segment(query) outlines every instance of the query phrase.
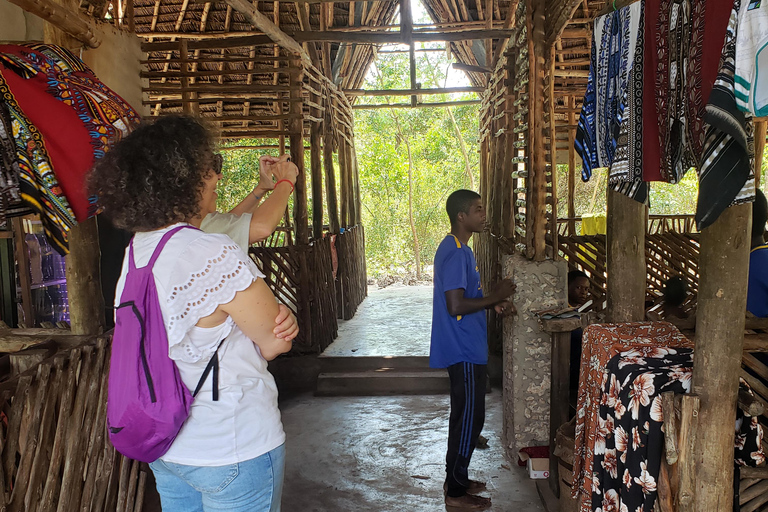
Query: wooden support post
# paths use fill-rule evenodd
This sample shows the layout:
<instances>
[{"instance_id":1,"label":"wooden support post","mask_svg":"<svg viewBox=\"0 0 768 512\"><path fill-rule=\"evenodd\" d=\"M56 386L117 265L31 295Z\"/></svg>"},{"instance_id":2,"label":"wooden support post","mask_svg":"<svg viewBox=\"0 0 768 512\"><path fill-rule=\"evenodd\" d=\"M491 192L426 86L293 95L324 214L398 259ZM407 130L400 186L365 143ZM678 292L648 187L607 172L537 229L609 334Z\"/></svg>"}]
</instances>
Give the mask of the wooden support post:
<instances>
[{"instance_id":1,"label":"wooden support post","mask_svg":"<svg viewBox=\"0 0 768 512\"><path fill-rule=\"evenodd\" d=\"M530 164L526 208L526 225L527 257L542 262L546 257L546 191L547 185L546 172L545 127L542 121L547 110L545 88L545 57L546 51L544 47L545 29L545 2L541 0L527 0L526 21L530 36L529 41L530 78L529 89L529 160Z\"/></svg>"},{"instance_id":2,"label":"wooden support post","mask_svg":"<svg viewBox=\"0 0 768 512\"><path fill-rule=\"evenodd\" d=\"M180 81L183 113L195 116L199 115L199 103L196 102L198 92L190 92L190 68L188 52L188 40L184 39L179 42L180 54L180 66L181 76Z\"/></svg>"},{"instance_id":3,"label":"wooden support post","mask_svg":"<svg viewBox=\"0 0 768 512\"><path fill-rule=\"evenodd\" d=\"M35 316L32 301L31 287L32 281L30 273L30 265L28 249L26 243L22 219L18 217L12 219L15 258L18 266L18 272L21 297L21 304L24 317L23 323L26 327L31 328L35 326Z\"/></svg>"},{"instance_id":4,"label":"wooden support post","mask_svg":"<svg viewBox=\"0 0 768 512\"><path fill-rule=\"evenodd\" d=\"M341 217L341 227L346 229L351 225L349 211L349 195L347 187L347 174L349 171L346 159L345 142L344 138L339 136L337 153L338 157L340 174L340 183Z\"/></svg>"},{"instance_id":5,"label":"wooden support post","mask_svg":"<svg viewBox=\"0 0 768 512\"><path fill-rule=\"evenodd\" d=\"M550 171L550 184L551 190L549 199L551 200L551 213L547 221L547 233L551 236L552 254L552 258L556 260L559 259L559 251L558 210L558 186L556 134L555 109L554 99L555 95L555 78L554 74L556 58L555 46L551 45L549 52L548 64L545 68L548 74L548 79L547 86L545 90L546 98L545 108L547 109L548 117L548 122L546 127L550 142L548 156Z\"/></svg>"},{"instance_id":6,"label":"wooden support post","mask_svg":"<svg viewBox=\"0 0 768 512\"><path fill-rule=\"evenodd\" d=\"M551 381L550 398L550 472L549 483L552 491L559 497L559 481L557 460L554 456L556 435L559 427L568 421L570 384L571 332L581 327L581 318L569 318L567 319L553 319L541 321L542 329L551 334L551 366L550 377Z\"/></svg>"},{"instance_id":7,"label":"wooden support post","mask_svg":"<svg viewBox=\"0 0 768 512\"><path fill-rule=\"evenodd\" d=\"M352 137L352 142L350 145L352 167L353 189L353 200L355 205L356 219L356 225L362 224L362 211L361 196L358 164L354 142L354 137Z\"/></svg>"},{"instance_id":8,"label":"wooden support post","mask_svg":"<svg viewBox=\"0 0 768 512\"><path fill-rule=\"evenodd\" d=\"M707 335L698 336L696 342L696 355L692 379L692 392L701 398L698 429L698 442L694 444L693 471L695 510L731 510L733 493L733 427L736 416L736 405L744 335L751 227L751 204L745 204L727 208L712 225L702 231L700 240L699 281L696 331Z\"/></svg>"},{"instance_id":9,"label":"wooden support post","mask_svg":"<svg viewBox=\"0 0 768 512\"><path fill-rule=\"evenodd\" d=\"M295 186L294 207L294 219L295 239L296 245L307 245L309 236L308 231L307 187L304 163L303 120L294 118L291 122L290 149L292 162L298 167L299 171ZM290 93L291 99L301 99L301 76L293 83ZM303 107L301 102L290 102L291 114L302 112ZM299 66L300 62L293 62L294 66Z\"/></svg>"},{"instance_id":10,"label":"wooden support post","mask_svg":"<svg viewBox=\"0 0 768 512\"><path fill-rule=\"evenodd\" d=\"M310 148L312 183L313 224L313 236L316 240L322 238L323 232L323 170L321 160L321 132L320 123L312 122L310 129Z\"/></svg>"},{"instance_id":11,"label":"wooden support post","mask_svg":"<svg viewBox=\"0 0 768 512\"><path fill-rule=\"evenodd\" d=\"M760 188L762 181L762 171L763 155L766 143L766 141L768 122L764 121L755 122L754 128L755 150L755 158L754 156L755 167L754 171L755 175L755 187Z\"/></svg>"},{"instance_id":12,"label":"wooden support post","mask_svg":"<svg viewBox=\"0 0 768 512\"><path fill-rule=\"evenodd\" d=\"M100 264L100 253L97 224L95 217L82 222L70 230L68 238L70 253L65 259L66 267L67 289L70 312L71 333L77 335L93 335L102 332L105 324L104 313L104 302L101 287Z\"/></svg>"},{"instance_id":13,"label":"wooden support post","mask_svg":"<svg viewBox=\"0 0 768 512\"><path fill-rule=\"evenodd\" d=\"M699 396L694 395L682 395L681 401L680 434L678 444L678 455L677 470L679 482L678 487L677 512L692 512L700 510L732 510L728 508L718 508L698 509L695 500L698 485L709 485L709 482L696 482L697 473L704 461L696 457L697 444L702 445L709 443L697 442L705 439L699 431L699 427L701 420ZM733 473L733 422L731 423L730 456L725 469ZM724 493L732 502L733 488L733 483L731 479L729 487ZM696 460L702 461L697 465Z\"/></svg>"},{"instance_id":14,"label":"wooden support post","mask_svg":"<svg viewBox=\"0 0 768 512\"><path fill-rule=\"evenodd\" d=\"M568 215L569 219L568 228L568 232L569 236L576 236L575 219L575 184L576 180L575 173L576 164L575 153L575 144L576 128L570 128L576 124L575 115L575 110L576 106L575 97L571 96L569 99L570 110L568 116L568 122L569 126L568 131L568 152L569 156L568 165ZM553 146L556 146L556 143L552 142Z\"/></svg>"},{"instance_id":15,"label":"wooden support post","mask_svg":"<svg viewBox=\"0 0 768 512\"><path fill-rule=\"evenodd\" d=\"M416 74L415 48L413 38L413 20L412 15L411 0L400 0L400 31L402 35L404 44L409 45L409 68L410 86L411 90L417 89ZM411 105L414 106L417 104L417 95L411 95Z\"/></svg>"},{"instance_id":16,"label":"wooden support post","mask_svg":"<svg viewBox=\"0 0 768 512\"><path fill-rule=\"evenodd\" d=\"M607 298L608 302L607 315L608 321L613 323L639 321L644 319L644 306L646 283L645 242L647 207L612 189L607 186Z\"/></svg>"},{"instance_id":17,"label":"wooden support post","mask_svg":"<svg viewBox=\"0 0 768 512\"><path fill-rule=\"evenodd\" d=\"M326 114L323 125L323 162L325 170L326 190L327 203L328 205L330 232L336 234L340 233L340 226L336 182L336 173L334 164L333 151L334 141L331 123L332 119L329 108L326 108Z\"/></svg>"},{"instance_id":18,"label":"wooden support post","mask_svg":"<svg viewBox=\"0 0 768 512\"><path fill-rule=\"evenodd\" d=\"M350 226L354 226L358 224L359 221L356 206L354 186L354 165L352 157L352 153L351 144L346 143L342 145L345 152L345 160L347 168L346 178L347 182L346 182L348 205L348 213Z\"/></svg>"}]
</instances>

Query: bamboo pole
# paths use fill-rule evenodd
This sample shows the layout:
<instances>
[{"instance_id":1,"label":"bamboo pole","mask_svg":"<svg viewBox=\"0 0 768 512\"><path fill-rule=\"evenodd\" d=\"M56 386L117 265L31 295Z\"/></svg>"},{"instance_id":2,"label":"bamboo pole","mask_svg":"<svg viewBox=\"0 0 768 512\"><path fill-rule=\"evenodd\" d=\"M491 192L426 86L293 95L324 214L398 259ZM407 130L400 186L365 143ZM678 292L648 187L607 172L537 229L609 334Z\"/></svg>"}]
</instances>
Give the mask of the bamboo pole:
<instances>
[{"instance_id":1,"label":"bamboo pole","mask_svg":"<svg viewBox=\"0 0 768 512\"><path fill-rule=\"evenodd\" d=\"M481 104L482 100L460 100L458 101L437 102L419 103L413 105L409 103L383 104L378 104L364 105L357 104L351 107L354 110L370 110L383 109L406 108L429 108L446 107L461 106Z\"/></svg>"},{"instance_id":2,"label":"bamboo pole","mask_svg":"<svg viewBox=\"0 0 768 512\"><path fill-rule=\"evenodd\" d=\"M575 174L576 163L575 156L575 144L576 128L568 128L568 213L569 219L568 230L570 236L576 236L575 221L575 191L575 183L576 179ZM569 99L570 109L568 116L568 122L569 126L575 125L575 97L571 95Z\"/></svg>"},{"instance_id":3,"label":"bamboo pole","mask_svg":"<svg viewBox=\"0 0 768 512\"><path fill-rule=\"evenodd\" d=\"M755 187L760 188L762 181L762 171L763 155L766 143L766 129L768 126L768 122L764 121L760 121L754 123L755 133L754 137L755 141L755 159L754 157L755 167L754 171L755 177Z\"/></svg>"},{"instance_id":4,"label":"bamboo pole","mask_svg":"<svg viewBox=\"0 0 768 512\"><path fill-rule=\"evenodd\" d=\"M316 240L322 238L323 234L323 169L321 161L321 128L319 123L312 123L310 129L310 151L312 182L313 226L313 236Z\"/></svg>"},{"instance_id":5,"label":"bamboo pole","mask_svg":"<svg viewBox=\"0 0 768 512\"><path fill-rule=\"evenodd\" d=\"M418 88L406 89L365 90L363 89L346 89L342 92L350 96L395 96L426 95L448 94L461 93L482 93L486 90L481 87L453 87L451 88L440 88L422 89Z\"/></svg>"},{"instance_id":6,"label":"bamboo pole","mask_svg":"<svg viewBox=\"0 0 768 512\"><path fill-rule=\"evenodd\" d=\"M733 462L733 427L736 416L736 404L744 334L751 224L751 205L745 204L727 208L712 225L702 231L700 241L698 305L696 331L707 334L696 339L696 356L692 379L692 391L701 398L698 427L698 442L694 446L694 470L693 474L695 510L732 510Z\"/></svg>"},{"instance_id":7,"label":"bamboo pole","mask_svg":"<svg viewBox=\"0 0 768 512\"><path fill-rule=\"evenodd\" d=\"M270 20L265 18L271 26L264 25L264 35L255 35L220 39L190 40L189 49L211 49L234 48L246 46L271 45L279 40L279 44L288 51L296 54L301 47L301 43L318 42L356 43L373 45L382 44L406 44L404 34L397 31L375 32L309 31L284 32L276 27ZM412 31L413 42L455 42L509 37L513 32L508 29L498 29L486 30L482 29L460 30L444 29L440 31ZM144 42L141 51L149 52L178 50L178 42ZM259 16L250 17L254 10L242 5L245 0L225 0L236 9L240 5L246 12L241 11L251 23L260 28L255 22ZM311 64L311 60L307 54L307 59Z\"/></svg>"}]
</instances>

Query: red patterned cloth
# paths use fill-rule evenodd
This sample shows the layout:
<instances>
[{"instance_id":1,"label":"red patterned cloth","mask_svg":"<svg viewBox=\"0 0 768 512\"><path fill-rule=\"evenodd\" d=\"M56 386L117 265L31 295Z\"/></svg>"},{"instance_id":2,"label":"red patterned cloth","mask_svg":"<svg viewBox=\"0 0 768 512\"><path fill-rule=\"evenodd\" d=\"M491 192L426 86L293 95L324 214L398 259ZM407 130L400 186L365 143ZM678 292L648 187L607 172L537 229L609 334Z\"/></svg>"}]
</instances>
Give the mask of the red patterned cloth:
<instances>
[{"instance_id":1,"label":"red patterned cloth","mask_svg":"<svg viewBox=\"0 0 768 512\"><path fill-rule=\"evenodd\" d=\"M644 89L643 113L643 149L645 153L643 176L644 181L664 181L676 183L691 166L699 166L705 138L705 108L719 70L724 40L733 3L725 0L645 0L645 83L653 85Z\"/></svg>"},{"instance_id":2,"label":"red patterned cloth","mask_svg":"<svg viewBox=\"0 0 768 512\"><path fill-rule=\"evenodd\" d=\"M579 383L575 437L572 497L579 499L581 512L589 512L591 508L592 485L594 453L599 424L599 414L602 391L607 380L606 366L613 357L627 350L658 347L677 348L693 348L693 342L689 340L672 324L665 322L639 322L619 324L591 325L584 330L582 343L581 370Z\"/></svg>"}]
</instances>

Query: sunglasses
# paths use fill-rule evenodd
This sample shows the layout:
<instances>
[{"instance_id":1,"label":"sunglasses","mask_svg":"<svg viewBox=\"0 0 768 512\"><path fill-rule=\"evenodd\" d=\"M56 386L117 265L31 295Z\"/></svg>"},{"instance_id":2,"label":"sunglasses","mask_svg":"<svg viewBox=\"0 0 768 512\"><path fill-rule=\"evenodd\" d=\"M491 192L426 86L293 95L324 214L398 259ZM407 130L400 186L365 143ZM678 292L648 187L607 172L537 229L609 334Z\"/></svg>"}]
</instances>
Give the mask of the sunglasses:
<instances>
[{"instance_id":1,"label":"sunglasses","mask_svg":"<svg viewBox=\"0 0 768 512\"><path fill-rule=\"evenodd\" d=\"M213 157L213 168L214 172L218 175L222 175L223 163L223 156L220 154L214 154Z\"/></svg>"}]
</instances>

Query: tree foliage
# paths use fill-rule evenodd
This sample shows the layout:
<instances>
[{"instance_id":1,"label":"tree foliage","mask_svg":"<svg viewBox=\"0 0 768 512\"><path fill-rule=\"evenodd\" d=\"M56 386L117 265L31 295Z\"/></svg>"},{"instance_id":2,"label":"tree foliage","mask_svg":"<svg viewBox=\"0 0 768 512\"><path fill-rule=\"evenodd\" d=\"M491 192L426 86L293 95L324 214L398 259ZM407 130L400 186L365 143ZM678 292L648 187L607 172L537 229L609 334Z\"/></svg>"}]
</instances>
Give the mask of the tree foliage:
<instances>
[{"instance_id":1,"label":"tree foliage","mask_svg":"<svg viewBox=\"0 0 768 512\"><path fill-rule=\"evenodd\" d=\"M374 277L383 273L402 273L416 270L414 246L418 239L420 263L431 265L437 246L450 229L445 210L445 200L453 190L470 187L470 180L466 171L465 158L451 117L446 108L419 108L415 109L355 110L356 141L363 211L363 222L366 227L366 254L369 272ZM409 89L408 54L380 54L364 86L368 89ZM453 106L453 116L466 145L470 169L475 176L479 175L478 105ZM418 79L424 88L445 87L450 61L442 52L417 53ZM408 145L412 153L413 216L416 237L412 232L409 220ZM470 95L439 95L421 98L425 102L473 99ZM408 101L407 97L382 97L366 102L397 103Z\"/></svg>"}]
</instances>

